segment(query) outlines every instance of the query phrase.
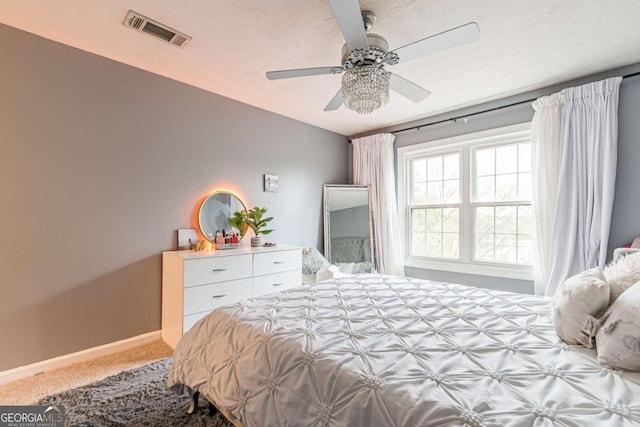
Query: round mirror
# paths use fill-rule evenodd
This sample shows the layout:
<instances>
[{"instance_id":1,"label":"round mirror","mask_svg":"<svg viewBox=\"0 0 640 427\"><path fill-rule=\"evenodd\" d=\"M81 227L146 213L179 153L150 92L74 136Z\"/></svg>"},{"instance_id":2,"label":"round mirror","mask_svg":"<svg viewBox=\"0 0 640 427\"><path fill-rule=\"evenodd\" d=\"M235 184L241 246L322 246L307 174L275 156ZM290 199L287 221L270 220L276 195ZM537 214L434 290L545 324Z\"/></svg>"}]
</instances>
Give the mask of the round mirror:
<instances>
[{"instance_id":1,"label":"round mirror","mask_svg":"<svg viewBox=\"0 0 640 427\"><path fill-rule=\"evenodd\" d=\"M216 191L205 198L202 203L199 210L199 225L202 235L207 238L211 237L215 238L217 231L229 231L233 229L228 223L228 219L232 216L235 211L246 210L246 208L242 201L234 194L222 191Z\"/></svg>"}]
</instances>

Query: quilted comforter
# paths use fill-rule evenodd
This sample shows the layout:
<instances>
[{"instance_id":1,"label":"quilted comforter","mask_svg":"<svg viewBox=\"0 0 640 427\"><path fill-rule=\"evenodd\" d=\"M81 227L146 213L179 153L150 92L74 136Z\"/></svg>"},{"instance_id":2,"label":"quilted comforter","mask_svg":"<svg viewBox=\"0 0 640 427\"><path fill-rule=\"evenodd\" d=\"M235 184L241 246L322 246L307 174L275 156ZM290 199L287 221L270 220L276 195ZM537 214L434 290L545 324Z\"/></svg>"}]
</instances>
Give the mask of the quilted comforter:
<instances>
[{"instance_id":1,"label":"quilted comforter","mask_svg":"<svg viewBox=\"0 0 640 427\"><path fill-rule=\"evenodd\" d=\"M465 286L378 275L359 275L291 289L215 310L185 334L176 349L167 384L175 389L185 385L199 391L249 426L609 426L640 425L640 374L604 368L597 364L595 350L565 345L557 336L550 319L550 299Z\"/></svg>"}]
</instances>

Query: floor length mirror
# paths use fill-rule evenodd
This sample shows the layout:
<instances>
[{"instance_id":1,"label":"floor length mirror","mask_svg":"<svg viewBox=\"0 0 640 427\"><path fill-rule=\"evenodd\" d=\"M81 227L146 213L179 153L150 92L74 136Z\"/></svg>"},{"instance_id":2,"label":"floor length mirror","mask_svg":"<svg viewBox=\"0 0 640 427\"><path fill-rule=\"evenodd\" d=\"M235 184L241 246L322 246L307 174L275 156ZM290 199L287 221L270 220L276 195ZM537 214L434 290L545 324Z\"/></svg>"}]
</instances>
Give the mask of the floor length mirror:
<instances>
[{"instance_id":1,"label":"floor length mirror","mask_svg":"<svg viewBox=\"0 0 640 427\"><path fill-rule=\"evenodd\" d=\"M374 235L371 213L369 187L353 185L324 185L324 225L325 257L333 264L338 266L342 272L355 274L375 272Z\"/></svg>"}]
</instances>

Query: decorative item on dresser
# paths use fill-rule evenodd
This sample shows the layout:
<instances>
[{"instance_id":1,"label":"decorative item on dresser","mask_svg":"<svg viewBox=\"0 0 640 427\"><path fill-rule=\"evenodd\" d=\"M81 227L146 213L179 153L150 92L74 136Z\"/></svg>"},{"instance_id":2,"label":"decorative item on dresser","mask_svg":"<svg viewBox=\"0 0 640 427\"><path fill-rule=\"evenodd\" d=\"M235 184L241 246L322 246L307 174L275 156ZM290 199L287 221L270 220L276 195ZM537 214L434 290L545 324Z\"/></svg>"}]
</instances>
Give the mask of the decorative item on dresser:
<instances>
[{"instance_id":1,"label":"decorative item on dresser","mask_svg":"<svg viewBox=\"0 0 640 427\"><path fill-rule=\"evenodd\" d=\"M214 252L174 251L163 252L162 311L162 339L174 349L180 337L198 321L217 307L264 294L283 290L301 284L301 248L281 244L271 247L234 249Z\"/></svg>"},{"instance_id":2,"label":"decorative item on dresser","mask_svg":"<svg viewBox=\"0 0 640 427\"><path fill-rule=\"evenodd\" d=\"M208 195L200 204L198 216L198 223L202 236L211 242L216 243L217 234L226 230L233 231L230 227L228 220L234 211L239 210L243 211L246 210L246 206L240 197L234 193L228 190L219 189ZM235 230L242 236L244 234L246 226L242 225Z\"/></svg>"},{"instance_id":3,"label":"decorative item on dresser","mask_svg":"<svg viewBox=\"0 0 640 427\"><path fill-rule=\"evenodd\" d=\"M251 238L251 247L261 247L263 244L261 235L267 235L275 230L263 228L266 227L267 223L274 219L271 217L263 217L267 210L268 209L256 206L250 210L235 211L232 216L228 219L228 224L240 230L243 237L249 227L253 231L255 236Z\"/></svg>"}]
</instances>

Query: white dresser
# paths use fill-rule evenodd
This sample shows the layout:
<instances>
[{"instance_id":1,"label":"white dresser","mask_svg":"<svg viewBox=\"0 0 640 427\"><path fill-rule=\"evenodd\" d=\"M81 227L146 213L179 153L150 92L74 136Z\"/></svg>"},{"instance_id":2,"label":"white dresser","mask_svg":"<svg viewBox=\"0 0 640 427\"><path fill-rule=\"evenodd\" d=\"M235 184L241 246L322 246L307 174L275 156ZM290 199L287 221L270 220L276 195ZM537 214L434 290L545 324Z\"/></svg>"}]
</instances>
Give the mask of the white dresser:
<instances>
[{"instance_id":1,"label":"white dresser","mask_svg":"<svg viewBox=\"0 0 640 427\"><path fill-rule=\"evenodd\" d=\"M301 284L301 248L284 245L278 245L271 247L234 249L214 251L172 251L163 253L162 308L162 339L174 349L181 336L187 331L200 319L217 307L264 294L283 290Z\"/></svg>"}]
</instances>

